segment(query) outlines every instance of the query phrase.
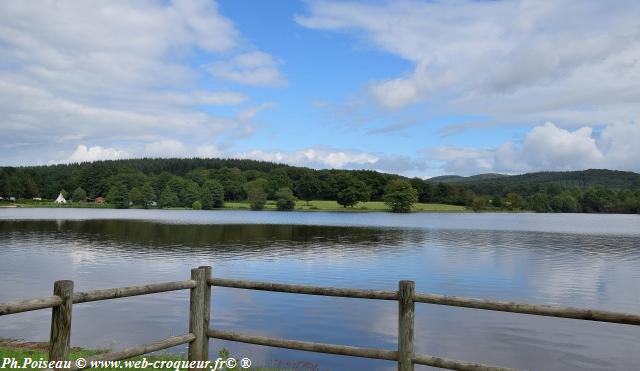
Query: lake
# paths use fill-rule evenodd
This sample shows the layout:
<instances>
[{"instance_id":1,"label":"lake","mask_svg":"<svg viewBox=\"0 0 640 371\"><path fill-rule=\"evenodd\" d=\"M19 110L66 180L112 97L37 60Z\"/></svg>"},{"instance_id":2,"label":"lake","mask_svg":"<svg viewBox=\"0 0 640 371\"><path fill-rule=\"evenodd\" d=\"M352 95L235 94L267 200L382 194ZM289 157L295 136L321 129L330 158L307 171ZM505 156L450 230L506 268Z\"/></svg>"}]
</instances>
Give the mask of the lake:
<instances>
[{"instance_id":1,"label":"lake","mask_svg":"<svg viewBox=\"0 0 640 371\"><path fill-rule=\"evenodd\" d=\"M464 213L460 214L422 213L418 214L360 213L63 209L0 209L0 302L50 295L54 280L74 279L76 291L187 279L191 268L211 264L216 277L328 286L396 290L399 279L415 280L417 292L424 292L640 313L640 215ZM416 303L415 350L419 353L532 370L635 370L640 362L640 327L438 306ZM213 288L211 327L260 335L368 347L396 349L398 303ZM73 312L72 345L96 348L121 348L188 332L188 291L183 291L76 305ZM256 364L324 370L396 370L393 362L327 355L211 340L211 357L224 346L236 357L249 357ZM0 337L40 341L48 339L50 310L0 317ZM184 346L171 351L184 352Z\"/></svg>"}]
</instances>

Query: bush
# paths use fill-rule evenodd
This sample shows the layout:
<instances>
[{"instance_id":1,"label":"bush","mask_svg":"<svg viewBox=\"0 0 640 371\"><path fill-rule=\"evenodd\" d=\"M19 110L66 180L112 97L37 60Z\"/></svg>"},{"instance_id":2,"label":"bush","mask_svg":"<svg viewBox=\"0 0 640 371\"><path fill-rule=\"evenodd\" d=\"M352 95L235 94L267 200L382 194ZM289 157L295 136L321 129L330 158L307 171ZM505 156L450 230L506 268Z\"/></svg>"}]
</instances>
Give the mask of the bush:
<instances>
[{"instance_id":1,"label":"bush","mask_svg":"<svg viewBox=\"0 0 640 371\"><path fill-rule=\"evenodd\" d=\"M193 202L191 208L195 210L201 210L202 208L202 204L201 202L196 200L196 201Z\"/></svg>"},{"instance_id":2,"label":"bush","mask_svg":"<svg viewBox=\"0 0 640 371\"><path fill-rule=\"evenodd\" d=\"M275 193L276 202L276 206L278 210L283 211L288 211L293 210L295 206L296 200L290 188L281 188Z\"/></svg>"}]
</instances>

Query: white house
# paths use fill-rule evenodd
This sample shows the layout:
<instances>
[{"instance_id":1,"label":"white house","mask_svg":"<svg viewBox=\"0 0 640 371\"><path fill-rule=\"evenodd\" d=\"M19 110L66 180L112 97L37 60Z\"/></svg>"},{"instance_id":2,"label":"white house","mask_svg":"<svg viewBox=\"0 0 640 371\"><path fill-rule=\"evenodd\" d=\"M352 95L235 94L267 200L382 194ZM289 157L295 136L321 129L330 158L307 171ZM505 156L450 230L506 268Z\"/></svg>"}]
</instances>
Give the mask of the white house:
<instances>
[{"instance_id":1,"label":"white house","mask_svg":"<svg viewBox=\"0 0 640 371\"><path fill-rule=\"evenodd\" d=\"M61 192L55 201L55 203L62 204L66 204L67 201L66 200L62 194Z\"/></svg>"}]
</instances>

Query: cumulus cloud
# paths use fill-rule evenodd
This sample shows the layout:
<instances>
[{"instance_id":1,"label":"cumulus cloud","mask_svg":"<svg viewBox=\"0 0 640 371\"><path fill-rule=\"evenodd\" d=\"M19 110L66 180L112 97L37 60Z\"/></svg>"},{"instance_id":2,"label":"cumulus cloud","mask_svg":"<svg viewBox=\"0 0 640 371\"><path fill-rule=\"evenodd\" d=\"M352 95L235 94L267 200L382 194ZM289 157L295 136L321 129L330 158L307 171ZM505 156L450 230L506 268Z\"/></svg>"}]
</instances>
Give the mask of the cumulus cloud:
<instances>
[{"instance_id":1,"label":"cumulus cloud","mask_svg":"<svg viewBox=\"0 0 640 371\"><path fill-rule=\"evenodd\" d=\"M364 45L399 57L413 64L414 69L394 78L373 80L367 88L380 106L395 110L420 102L438 102L444 110L489 116L494 124L553 121L565 127L625 121L640 115L637 99L640 94L640 36L636 16L640 11L640 2L629 0L617 0L613 2L563 0L542 2L535 0L495 1L417 1L406 0L384 2L310 1L307 13L296 16L295 21L303 27L352 35Z\"/></svg>"},{"instance_id":2,"label":"cumulus cloud","mask_svg":"<svg viewBox=\"0 0 640 371\"><path fill-rule=\"evenodd\" d=\"M197 52L199 60L214 61L224 55L249 48L232 22L220 14L216 1L200 0L183 0L134 2L117 0L92 2L74 1L39 2L37 6L21 1L8 0L0 2L0 111L0 165L46 163L53 159L67 158L72 150L89 143L102 149L112 147L111 142L123 143L128 154L138 155L147 144L170 138L200 148L216 141L230 143L231 139L252 132L253 121L238 118L239 107L217 111L215 106L237 106L250 100L245 94L218 86L219 82L201 84L206 71L202 66L194 66L190 56ZM20 143L24 145L6 150L11 143ZM79 156L91 156L78 152Z\"/></svg>"},{"instance_id":3,"label":"cumulus cloud","mask_svg":"<svg viewBox=\"0 0 640 371\"><path fill-rule=\"evenodd\" d=\"M207 70L215 77L222 79L231 81L242 84L264 86L279 86L285 84L285 79L280 72L278 68L279 63L269 54L255 50L254 52L242 53L227 61L219 61L212 63L207 66Z\"/></svg>"},{"instance_id":4,"label":"cumulus cloud","mask_svg":"<svg viewBox=\"0 0 640 371\"><path fill-rule=\"evenodd\" d=\"M126 158L130 156L126 151L120 150L113 148L105 148L98 146L88 147L84 145L79 145L73 153L66 159L61 162L73 163L90 162L100 160L113 160Z\"/></svg>"},{"instance_id":5,"label":"cumulus cloud","mask_svg":"<svg viewBox=\"0 0 640 371\"><path fill-rule=\"evenodd\" d=\"M393 172L400 173L410 176L416 176L423 173L427 167L425 162L415 160L405 156L393 156L362 151L348 150L343 150L332 148L307 148L305 149L290 151L270 151L258 150L236 153L233 157L242 158L248 158L265 161L269 161L290 164L296 166L302 166L316 168L349 169L367 169L385 172Z\"/></svg>"},{"instance_id":6,"label":"cumulus cloud","mask_svg":"<svg viewBox=\"0 0 640 371\"><path fill-rule=\"evenodd\" d=\"M223 154L218 147L214 145L207 145L195 146L187 145L175 139L163 139L158 141L147 144L144 149L143 155L150 157L202 157L206 158L219 157Z\"/></svg>"},{"instance_id":7,"label":"cumulus cloud","mask_svg":"<svg viewBox=\"0 0 640 371\"><path fill-rule=\"evenodd\" d=\"M483 149L448 147L440 147L429 149L427 153L428 158L438 161L445 172L466 175L491 172L520 173L530 171L549 171L582 170L592 168L606 168L623 170L640 171L640 165L637 161L640 156L640 149L636 143L640 143L640 121L609 125L597 135L591 127L583 127L573 130L562 129L550 122L535 127L527 133L521 143L507 142L496 148Z\"/></svg>"}]
</instances>

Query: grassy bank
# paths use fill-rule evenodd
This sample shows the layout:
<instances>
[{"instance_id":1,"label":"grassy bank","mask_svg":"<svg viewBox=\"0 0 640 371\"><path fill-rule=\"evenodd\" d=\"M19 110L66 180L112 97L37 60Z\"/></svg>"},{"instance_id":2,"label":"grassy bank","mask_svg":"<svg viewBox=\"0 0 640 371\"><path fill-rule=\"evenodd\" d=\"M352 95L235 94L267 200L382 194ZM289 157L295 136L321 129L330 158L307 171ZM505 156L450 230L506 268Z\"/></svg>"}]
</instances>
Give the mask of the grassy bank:
<instances>
[{"instance_id":1,"label":"grassy bank","mask_svg":"<svg viewBox=\"0 0 640 371\"><path fill-rule=\"evenodd\" d=\"M0 369L2 364L2 360L7 358L16 360L20 369L24 365L26 360L30 359L34 361L47 360L48 356L47 343L21 342L0 339ZM106 352L105 350L91 350L80 348L72 348L70 354L70 359L75 360L79 358L88 358ZM151 363L158 361L176 361L183 360L186 358L176 355L171 355L164 353L143 356ZM222 370L243 370L266 371L284 371L289 369L275 368L253 367L246 369L237 366L233 369L229 368ZM152 367L144 368L127 368L123 366L122 368L100 368L100 370L149 370L153 369ZM24 369L31 370L36 370L40 368L28 366ZM131 360L140 360L142 357L136 357ZM5 366L6 369L12 369L9 367ZM189 369L180 369L184 371Z\"/></svg>"},{"instance_id":2,"label":"grassy bank","mask_svg":"<svg viewBox=\"0 0 640 371\"><path fill-rule=\"evenodd\" d=\"M386 212L390 211L389 207L382 201L372 201L359 203L352 208L350 207L344 208L335 201L319 200L313 200L307 205L306 201L296 201L295 211L324 211L347 212L370 212L381 211ZM411 211L420 212L462 212L467 210L464 206L440 204L415 203ZM224 208L233 209L250 209L249 202L226 202ZM276 210L275 202L269 200L265 206L265 210Z\"/></svg>"},{"instance_id":3,"label":"grassy bank","mask_svg":"<svg viewBox=\"0 0 640 371\"><path fill-rule=\"evenodd\" d=\"M381 201L371 201L357 204L354 208L349 207L345 208L340 205L335 201L317 200L309 201L309 205L304 201L297 201L295 211L324 211L347 212L387 212L391 210ZM76 203L58 204L52 201L18 200L14 202L0 201L0 207L63 208L111 208L110 204L101 204L77 202ZM422 203L415 203L411 211L418 212L462 212L469 210L463 206L443 204ZM249 210L250 206L248 202L226 202L224 208L225 209ZM276 206L274 201L268 201L265 206L265 210L276 210ZM187 209L185 208L171 208L174 209Z\"/></svg>"}]
</instances>

